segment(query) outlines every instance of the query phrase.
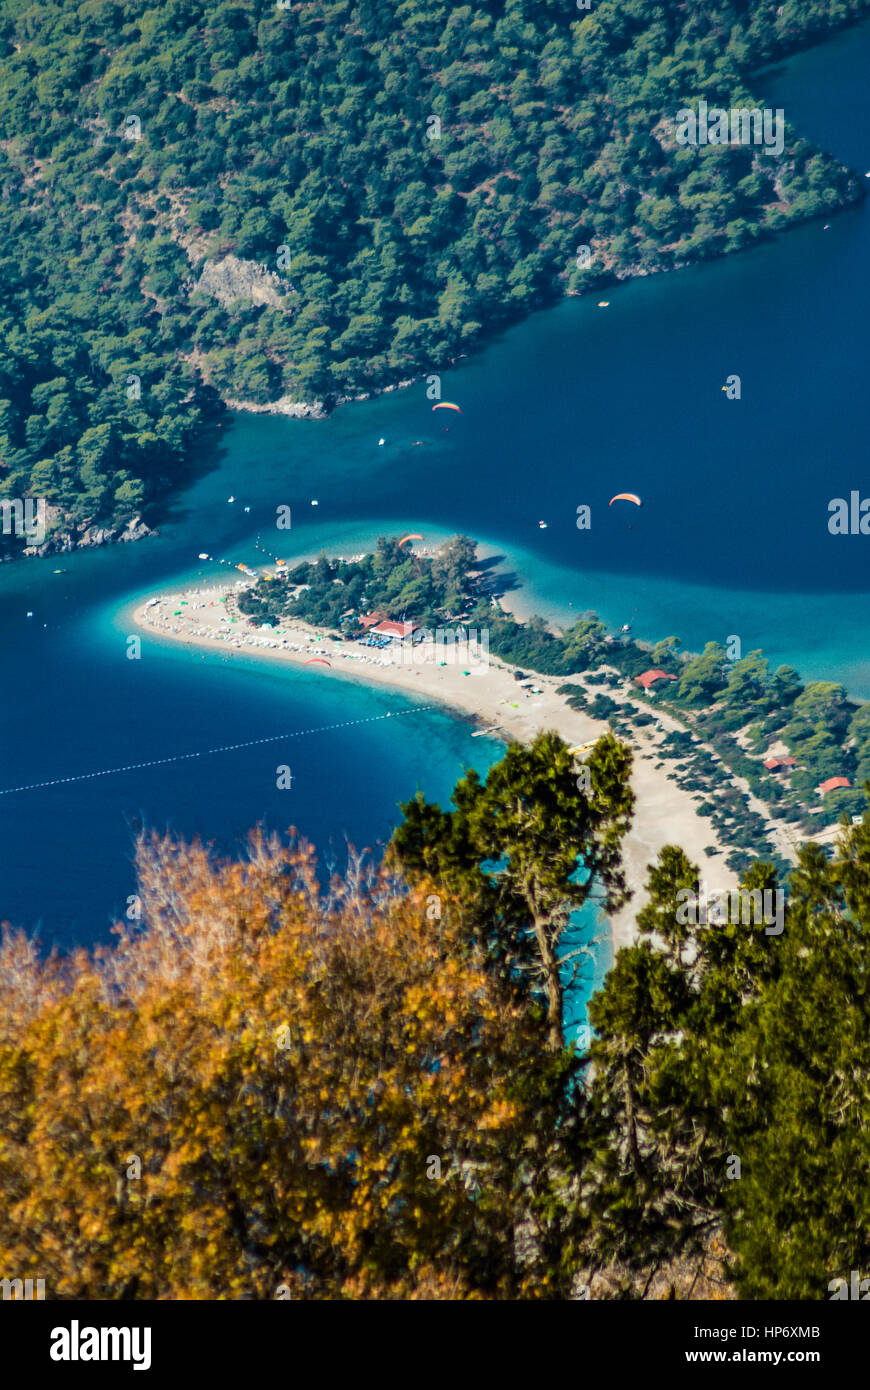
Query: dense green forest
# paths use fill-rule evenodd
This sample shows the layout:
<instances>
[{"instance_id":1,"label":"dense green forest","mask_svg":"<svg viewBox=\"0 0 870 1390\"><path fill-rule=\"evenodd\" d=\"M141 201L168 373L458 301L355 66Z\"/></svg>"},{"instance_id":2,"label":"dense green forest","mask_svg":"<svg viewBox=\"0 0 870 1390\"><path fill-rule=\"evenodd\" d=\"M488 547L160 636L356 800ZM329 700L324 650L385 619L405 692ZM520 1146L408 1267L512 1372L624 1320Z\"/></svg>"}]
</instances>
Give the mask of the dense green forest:
<instances>
[{"instance_id":1,"label":"dense green forest","mask_svg":"<svg viewBox=\"0 0 870 1390\"><path fill-rule=\"evenodd\" d=\"M301 562L288 573L286 585L266 575L239 596L239 610L261 624L271 624L286 616L347 632L357 629L359 616L380 610L389 618L412 620L432 628L472 609L478 600L476 559L477 543L466 536L456 536L431 557L417 555L403 548L398 538L379 537L375 551L355 560L330 559L324 553L314 562Z\"/></svg>"},{"instance_id":2,"label":"dense green forest","mask_svg":"<svg viewBox=\"0 0 870 1390\"><path fill-rule=\"evenodd\" d=\"M754 105L753 68L865 13L868 0L771 3L598 0L588 13L565 0L512 0L467 5L359 0L284 5L265 0L84 1L5 0L0 13L0 322L5 348L0 374L0 491L13 497L30 491L58 504L69 519L124 520L157 504L179 480L187 454L221 398L263 403L281 398L332 401L445 364L515 317L609 275L641 273L740 248L791 223L861 196L851 174L789 129L781 157L745 146L678 147L672 126L677 109L702 97L723 107Z\"/></svg>"},{"instance_id":3,"label":"dense green forest","mask_svg":"<svg viewBox=\"0 0 870 1390\"><path fill-rule=\"evenodd\" d=\"M322 885L310 847L256 833L238 860L154 834L137 845L139 919L118 924L113 947L41 957L32 936L6 930L0 948L0 1255L4 1269L44 1280L48 1299L440 1299L721 1298L830 1300L870 1261L868 1150L870 822L844 829L832 863L809 845L786 883L758 863L717 924L688 921L681 906L700 891L697 868L676 845L664 848L650 871L636 942L621 951L588 1009L593 1032L575 1038L566 1018L571 987L588 979L589 959L569 946L570 916L594 892L612 908L626 899L620 851L632 812L629 747L609 734L588 753L589 793L579 793L573 754L555 733L510 747L483 779L473 770L457 783L449 811L417 797L404 807L383 870L362 864ZM780 931L766 931L774 899Z\"/></svg>"},{"instance_id":4,"label":"dense green forest","mask_svg":"<svg viewBox=\"0 0 870 1390\"><path fill-rule=\"evenodd\" d=\"M789 878L779 880L771 864L755 863L718 924L694 921L680 910L688 894L700 902L699 870L677 846L664 847L648 875L648 900L637 916L638 941L619 951L602 989L590 1000L591 1063L567 1148L579 1170L565 1210L549 1208L558 1234L551 1247L602 1279L597 1296L644 1297L661 1270L669 1270L664 1296L692 1297L689 1279L676 1289L673 1274L684 1261L698 1273L721 1236L729 1253L723 1265L743 1299L827 1299L852 1268L863 1269L870 1254L870 1210L867 1185L867 932L870 897L870 827L865 820L841 832L833 861L808 844ZM583 844L607 902L620 895L619 844L630 805L619 795L627 772L626 747L608 735L590 755L591 795L577 799L568 749L551 733L527 747L513 744L483 782L473 770L455 786L452 811L417 798L403 807L405 818L391 841L391 854L414 885L435 884L459 914L466 934L506 978L522 980L551 1025L562 1006L564 984L577 976L565 939L571 910L588 890L574 880L571 846ZM782 911L777 935L765 931L775 901Z\"/></svg>"}]
</instances>

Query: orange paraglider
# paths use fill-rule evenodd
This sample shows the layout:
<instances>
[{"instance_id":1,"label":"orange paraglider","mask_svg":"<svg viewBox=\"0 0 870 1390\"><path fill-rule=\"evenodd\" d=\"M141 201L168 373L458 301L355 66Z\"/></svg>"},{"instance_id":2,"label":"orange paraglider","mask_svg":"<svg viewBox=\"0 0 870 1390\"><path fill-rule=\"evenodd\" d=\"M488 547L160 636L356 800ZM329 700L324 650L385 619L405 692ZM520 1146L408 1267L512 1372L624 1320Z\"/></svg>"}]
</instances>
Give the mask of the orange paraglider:
<instances>
[{"instance_id":1,"label":"orange paraglider","mask_svg":"<svg viewBox=\"0 0 870 1390\"><path fill-rule=\"evenodd\" d=\"M610 501L609 505L612 506L615 501L620 500L630 501L639 507L642 507L642 502L639 496L633 493L626 493L628 492L616 494Z\"/></svg>"},{"instance_id":2,"label":"orange paraglider","mask_svg":"<svg viewBox=\"0 0 870 1390\"><path fill-rule=\"evenodd\" d=\"M306 660L302 665L315 664L326 664L331 670L331 662L322 657L314 657Z\"/></svg>"},{"instance_id":3,"label":"orange paraglider","mask_svg":"<svg viewBox=\"0 0 870 1390\"><path fill-rule=\"evenodd\" d=\"M440 402L432 406L433 411L440 409L449 409L457 412L458 413L462 413L460 408L457 404L449 402Z\"/></svg>"},{"instance_id":4,"label":"orange paraglider","mask_svg":"<svg viewBox=\"0 0 870 1390\"><path fill-rule=\"evenodd\" d=\"M398 543L400 546L404 545L407 541L414 540L423 540L423 536L419 533L409 533L401 538Z\"/></svg>"}]
</instances>

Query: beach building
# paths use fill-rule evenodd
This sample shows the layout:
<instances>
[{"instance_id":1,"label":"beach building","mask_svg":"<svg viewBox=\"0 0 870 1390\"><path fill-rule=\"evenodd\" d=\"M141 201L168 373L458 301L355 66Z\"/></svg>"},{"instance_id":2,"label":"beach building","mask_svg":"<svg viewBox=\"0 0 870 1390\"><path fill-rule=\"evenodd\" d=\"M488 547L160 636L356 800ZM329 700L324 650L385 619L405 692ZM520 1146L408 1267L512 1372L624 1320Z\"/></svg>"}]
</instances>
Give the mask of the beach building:
<instances>
[{"instance_id":1,"label":"beach building","mask_svg":"<svg viewBox=\"0 0 870 1390\"><path fill-rule=\"evenodd\" d=\"M370 629L378 635L403 641L412 636L413 632L419 628L419 624L408 621L403 622L390 620L385 620Z\"/></svg>"},{"instance_id":2,"label":"beach building","mask_svg":"<svg viewBox=\"0 0 870 1390\"><path fill-rule=\"evenodd\" d=\"M788 755L783 757L774 757L764 760L763 765L767 771L782 771L796 766L796 759Z\"/></svg>"},{"instance_id":3,"label":"beach building","mask_svg":"<svg viewBox=\"0 0 870 1390\"><path fill-rule=\"evenodd\" d=\"M645 691L649 691L652 685L658 681L663 680L677 680L676 676L663 671L659 669L651 669L634 678L634 683L642 687Z\"/></svg>"},{"instance_id":4,"label":"beach building","mask_svg":"<svg viewBox=\"0 0 870 1390\"><path fill-rule=\"evenodd\" d=\"M377 611L360 617L359 622L360 627L364 630L368 630L377 624L386 620L387 616L383 611Z\"/></svg>"}]
</instances>

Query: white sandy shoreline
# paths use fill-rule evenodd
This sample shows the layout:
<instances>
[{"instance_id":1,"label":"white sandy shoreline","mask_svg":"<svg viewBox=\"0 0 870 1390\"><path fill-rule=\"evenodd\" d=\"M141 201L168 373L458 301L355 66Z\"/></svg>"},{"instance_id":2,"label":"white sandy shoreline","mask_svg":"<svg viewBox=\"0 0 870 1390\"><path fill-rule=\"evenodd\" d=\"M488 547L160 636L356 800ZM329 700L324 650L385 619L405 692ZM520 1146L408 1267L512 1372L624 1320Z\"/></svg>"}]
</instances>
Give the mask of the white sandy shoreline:
<instances>
[{"instance_id":1,"label":"white sandy shoreline","mask_svg":"<svg viewBox=\"0 0 870 1390\"><path fill-rule=\"evenodd\" d=\"M161 595L137 606L132 615L134 624L155 636L191 647L248 655L297 667L318 657L322 660L306 669L328 678L337 675L376 683L445 704L496 736L528 742L540 730L556 730L572 747L591 742L606 732L608 725L570 707L556 691L567 680L582 685L583 677L555 677L528 673L536 693L516 682L513 670L491 655L486 666L470 661L438 665L443 653L428 642L397 661L374 649L332 638L295 619L285 619L277 630L265 633L235 611L232 597L246 584L226 584ZM643 901L647 868L665 844L679 844L719 892L737 887L736 875L726 868L723 854L710 861L704 851L708 845L724 850L711 823L699 815L692 796L667 776L668 766L654 767L662 731L655 724L632 732L630 739L635 754L632 778L636 799L634 820L623 846L623 863L633 898L611 921L614 951L635 938L634 916ZM230 621L225 600L228 595L234 623Z\"/></svg>"}]
</instances>

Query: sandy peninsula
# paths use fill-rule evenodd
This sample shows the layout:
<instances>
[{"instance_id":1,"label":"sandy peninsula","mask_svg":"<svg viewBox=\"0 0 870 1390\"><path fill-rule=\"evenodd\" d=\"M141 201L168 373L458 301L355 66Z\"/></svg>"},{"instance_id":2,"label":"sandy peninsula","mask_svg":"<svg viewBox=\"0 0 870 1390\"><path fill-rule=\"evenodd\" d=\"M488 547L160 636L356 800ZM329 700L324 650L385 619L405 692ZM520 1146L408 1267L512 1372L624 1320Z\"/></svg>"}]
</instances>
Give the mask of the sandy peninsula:
<instances>
[{"instance_id":1,"label":"sandy peninsula","mask_svg":"<svg viewBox=\"0 0 870 1390\"><path fill-rule=\"evenodd\" d=\"M450 706L496 737L528 741L540 730L556 730L573 748L593 741L607 731L607 724L570 708L557 689L566 679L529 673L526 682L518 682L512 668L472 647L447 652L431 643L382 651L331 637L298 620L285 619L277 629L265 631L247 620L237 607L238 594L249 584L239 581L231 585L195 588L150 599L134 610L133 623L155 636L192 647L247 654L297 667L309 662L307 669L330 679L337 676L374 682ZM715 892L737 887L737 877L724 865L724 847L710 822L699 815L695 799L668 775L668 763L656 768L658 746L672 722L665 718L627 736L635 752L632 783L636 796L635 818L624 845L624 867L633 898L611 921L614 949L633 940L635 914L643 902L647 868L665 844L678 843L699 866ZM704 852L711 845L721 852L711 861ZM569 678L582 686L583 675Z\"/></svg>"}]
</instances>

